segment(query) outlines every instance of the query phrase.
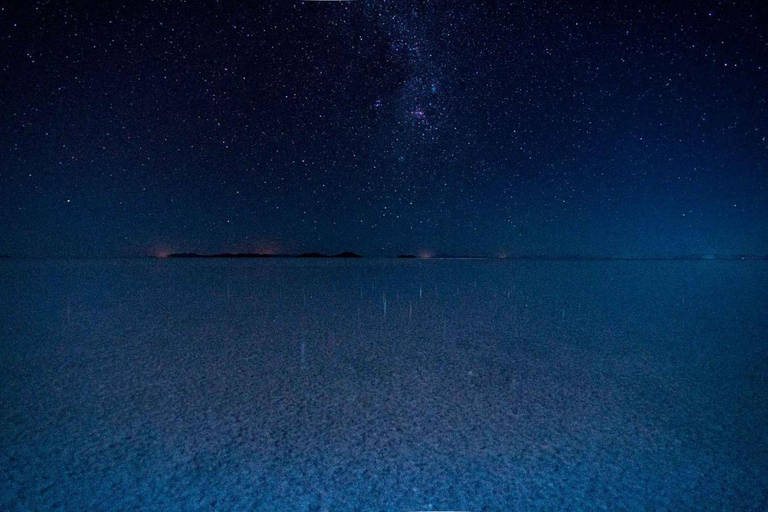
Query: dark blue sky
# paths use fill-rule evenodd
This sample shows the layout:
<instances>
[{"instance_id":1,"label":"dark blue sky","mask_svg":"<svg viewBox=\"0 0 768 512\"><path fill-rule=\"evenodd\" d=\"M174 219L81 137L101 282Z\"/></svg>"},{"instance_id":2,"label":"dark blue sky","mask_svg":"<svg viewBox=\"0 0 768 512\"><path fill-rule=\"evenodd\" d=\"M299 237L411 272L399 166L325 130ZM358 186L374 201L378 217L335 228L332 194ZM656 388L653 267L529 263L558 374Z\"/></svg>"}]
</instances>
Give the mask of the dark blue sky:
<instances>
[{"instance_id":1,"label":"dark blue sky","mask_svg":"<svg viewBox=\"0 0 768 512\"><path fill-rule=\"evenodd\" d=\"M0 253L24 256L128 256L170 251L356 251L370 256L424 251L458 254L558 254L669 255L695 253L768 253L768 38L765 2L684 2L573 5L569 2L357 2L262 1L248 7L235 2L102 2L5 2L0 9Z\"/></svg>"}]
</instances>

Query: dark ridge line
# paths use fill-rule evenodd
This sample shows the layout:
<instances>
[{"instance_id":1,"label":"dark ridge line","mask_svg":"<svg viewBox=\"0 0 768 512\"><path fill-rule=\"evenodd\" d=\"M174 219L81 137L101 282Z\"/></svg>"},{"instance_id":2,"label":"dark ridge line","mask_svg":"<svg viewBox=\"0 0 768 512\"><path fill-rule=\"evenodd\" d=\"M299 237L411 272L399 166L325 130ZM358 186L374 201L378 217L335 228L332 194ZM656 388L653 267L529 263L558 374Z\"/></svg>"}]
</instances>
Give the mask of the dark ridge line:
<instances>
[{"instance_id":1,"label":"dark ridge line","mask_svg":"<svg viewBox=\"0 0 768 512\"><path fill-rule=\"evenodd\" d=\"M212 259L217 258L363 258L358 254L348 251L332 255L327 255L314 252L298 254L299 255L281 254L242 253L225 253L209 255L194 253L174 253L161 258L175 258L179 259L202 258Z\"/></svg>"},{"instance_id":2,"label":"dark ridge line","mask_svg":"<svg viewBox=\"0 0 768 512\"><path fill-rule=\"evenodd\" d=\"M612 256L563 256L529 255L500 257L496 256L466 256L440 255L429 257L424 257L406 254L395 256L373 256L365 259L446 260L478 260L501 261L676 261L768 261L768 255L739 254L735 255L695 255L663 257L659 256L618 257ZM319 253L285 254L237 253L206 254L192 253L174 253L166 255L103 256L66 256L14 255L0 254L0 261L35 261L58 260L81 260L85 261L104 260L169 259L223 259L227 258L236 259L256 259L327 258L331 259L358 258L363 257L355 253L345 252L334 255L326 255Z\"/></svg>"},{"instance_id":3,"label":"dark ridge line","mask_svg":"<svg viewBox=\"0 0 768 512\"><path fill-rule=\"evenodd\" d=\"M440 255L429 257L421 257L410 254L402 254L390 259L476 259L522 261L746 261L763 261L768 260L768 255L689 255L664 257L660 256L641 256L633 257L577 255L564 255L560 256L544 255L530 255L499 257ZM234 253L207 254L191 253L174 253L158 258L172 258L176 259L193 258L204 258L208 259L223 258L362 258L362 256L353 252L347 251L333 255L328 255L316 252L308 252L295 255L291 254Z\"/></svg>"}]
</instances>

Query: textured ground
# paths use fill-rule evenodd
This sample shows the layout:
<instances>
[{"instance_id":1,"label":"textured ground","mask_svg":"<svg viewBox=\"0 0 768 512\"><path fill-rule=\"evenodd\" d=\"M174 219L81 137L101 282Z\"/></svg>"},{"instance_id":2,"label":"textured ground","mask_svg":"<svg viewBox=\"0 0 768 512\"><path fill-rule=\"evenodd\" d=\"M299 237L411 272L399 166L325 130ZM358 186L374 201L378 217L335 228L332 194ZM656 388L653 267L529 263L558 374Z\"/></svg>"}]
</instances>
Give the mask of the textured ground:
<instances>
[{"instance_id":1,"label":"textured ground","mask_svg":"<svg viewBox=\"0 0 768 512\"><path fill-rule=\"evenodd\" d=\"M359 261L0 261L0 510L105 509L409 510L618 509L637 510L767 510L768 501L768 265L761 262L619 262Z\"/></svg>"}]
</instances>

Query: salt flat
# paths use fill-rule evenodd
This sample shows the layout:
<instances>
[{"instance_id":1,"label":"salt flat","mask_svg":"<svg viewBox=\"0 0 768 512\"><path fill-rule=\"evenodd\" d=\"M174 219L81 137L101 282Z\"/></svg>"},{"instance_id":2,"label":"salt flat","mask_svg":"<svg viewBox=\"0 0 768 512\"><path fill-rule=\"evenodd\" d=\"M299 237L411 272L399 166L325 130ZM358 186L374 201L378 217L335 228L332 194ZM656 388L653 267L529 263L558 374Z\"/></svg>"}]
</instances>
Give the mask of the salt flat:
<instances>
[{"instance_id":1,"label":"salt flat","mask_svg":"<svg viewBox=\"0 0 768 512\"><path fill-rule=\"evenodd\" d=\"M108 260L100 261L0 261L0 510L254 509L259 510L551 510L556 509L767 510L768 504L768 266L763 262L539 262L439 260Z\"/></svg>"}]
</instances>

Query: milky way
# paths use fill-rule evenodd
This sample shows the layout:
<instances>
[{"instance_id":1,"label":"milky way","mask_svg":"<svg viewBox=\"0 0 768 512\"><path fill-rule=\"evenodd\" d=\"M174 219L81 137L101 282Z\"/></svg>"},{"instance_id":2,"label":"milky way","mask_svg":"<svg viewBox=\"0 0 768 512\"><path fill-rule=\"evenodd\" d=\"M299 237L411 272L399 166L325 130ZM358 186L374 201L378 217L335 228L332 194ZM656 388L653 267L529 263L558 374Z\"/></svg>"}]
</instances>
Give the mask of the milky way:
<instances>
[{"instance_id":1,"label":"milky way","mask_svg":"<svg viewBox=\"0 0 768 512\"><path fill-rule=\"evenodd\" d=\"M479 255L588 253L618 255L768 252L768 194L765 183L768 143L765 11L759 2L697 2L690 5L647 4L579 7L565 3L351 2L278 2L243 7L213 2L82 6L42 1L4 6L0 12L4 44L0 54L0 253L19 255L144 255L164 251L354 251L384 255L421 251Z\"/></svg>"}]
</instances>

